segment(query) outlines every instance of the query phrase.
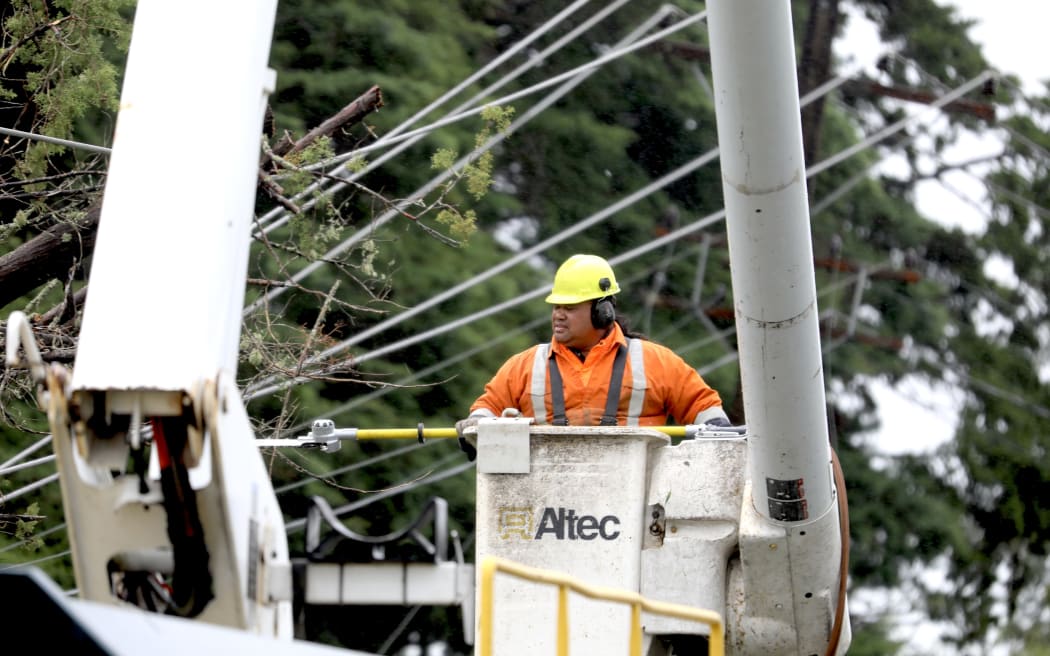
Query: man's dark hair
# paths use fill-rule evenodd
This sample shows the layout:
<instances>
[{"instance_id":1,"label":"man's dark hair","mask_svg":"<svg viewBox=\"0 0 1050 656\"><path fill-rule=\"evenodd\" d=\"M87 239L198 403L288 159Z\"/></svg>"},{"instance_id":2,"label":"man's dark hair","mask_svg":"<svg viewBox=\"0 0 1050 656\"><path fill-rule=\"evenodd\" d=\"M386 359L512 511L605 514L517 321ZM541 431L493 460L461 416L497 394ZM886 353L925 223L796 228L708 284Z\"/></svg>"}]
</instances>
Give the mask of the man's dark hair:
<instances>
[{"instance_id":1,"label":"man's dark hair","mask_svg":"<svg viewBox=\"0 0 1050 656\"><path fill-rule=\"evenodd\" d=\"M631 321L629 317L617 309L615 321L620 325L621 329L626 337L646 340L650 341L648 336L640 332L634 331L630 328ZM609 297L613 301L615 306L615 297Z\"/></svg>"}]
</instances>

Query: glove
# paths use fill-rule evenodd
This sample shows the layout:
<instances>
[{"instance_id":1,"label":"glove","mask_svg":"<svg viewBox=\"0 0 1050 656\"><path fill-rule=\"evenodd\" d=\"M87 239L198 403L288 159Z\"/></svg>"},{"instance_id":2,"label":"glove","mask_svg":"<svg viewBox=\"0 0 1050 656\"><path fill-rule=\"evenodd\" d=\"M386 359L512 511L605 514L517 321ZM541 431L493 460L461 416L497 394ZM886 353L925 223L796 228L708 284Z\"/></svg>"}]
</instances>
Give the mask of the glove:
<instances>
[{"instance_id":1,"label":"glove","mask_svg":"<svg viewBox=\"0 0 1050 656\"><path fill-rule=\"evenodd\" d=\"M460 448L467 456L469 461L475 461L477 453L475 446L464 436L465 430L470 427L476 427L480 417L475 416L460 420L456 422L455 427L457 434Z\"/></svg>"},{"instance_id":2,"label":"glove","mask_svg":"<svg viewBox=\"0 0 1050 656\"><path fill-rule=\"evenodd\" d=\"M701 432L708 431L715 434L724 435L736 435L743 436L747 434L747 425L734 425L725 418L721 417L714 417L698 427Z\"/></svg>"},{"instance_id":3,"label":"glove","mask_svg":"<svg viewBox=\"0 0 1050 656\"><path fill-rule=\"evenodd\" d=\"M465 429L472 427L476 427L480 418L478 415L457 421L455 424L456 433L459 438L464 438Z\"/></svg>"},{"instance_id":4,"label":"glove","mask_svg":"<svg viewBox=\"0 0 1050 656\"><path fill-rule=\"evenodd\" d=\"M476 448L462 436L458 438L460 449L467 455L468 461L472 462L475 461L477 454Z\"/></svg>"}]
</instances>

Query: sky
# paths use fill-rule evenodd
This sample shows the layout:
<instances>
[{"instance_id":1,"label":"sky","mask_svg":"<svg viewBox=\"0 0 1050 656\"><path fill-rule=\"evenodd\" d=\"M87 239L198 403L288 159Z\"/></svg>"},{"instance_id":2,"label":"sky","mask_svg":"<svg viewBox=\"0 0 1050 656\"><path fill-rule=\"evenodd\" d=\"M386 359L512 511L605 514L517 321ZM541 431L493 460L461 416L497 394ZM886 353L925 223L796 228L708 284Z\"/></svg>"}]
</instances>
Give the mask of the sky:
<instances>
[{"instance_id":1,"label":"sky","mask_svg":"<svg viewBox=\"0 0 1050 656\"><path fill-rule=\"evenodd\" d=\"M954 6L959 16L975 22L969 32L972 39L981 45L986 58L999 72L1019 75L1027 93L1035 94L1041 91L1040 80L1050 79L1050 57L1045 57L1045 27L1050 24L1050 2L1043 0L936 0L943 6ZM982 230L984 221L981 211L975 206L980 204L982 196L964 173L955 177L946 177L950 190L935 182L929 182L919 200L919 208L926 214L969 231ZM836 53L845 61L852 61L871 77L876 75L875 62L886 53L886 47L880 43L874 30L860 14L849 13L847 22L848 38L841 40ZM991 140L980 141L974 138L961 142L954 153L958 161L982 153L995 152L996 144ZM967 196L969 200L961 199L960 195Z\"/></svg>"},{"instance_id":2,"label":"sky","mask_svg":"<svg viewBox=\"0 0 1050 656\"><path fill-rule=\"evenodd\" d=\"M1050 58L1045 55L1046 26L1050 25L1050 2L1042 0L936 0L941 4L954 6L961 17L975 21L969 32L972 39L981 45L985 57L999 72L1020 76L1025 93L1043 95L1041 81L1050 79ZM877 384L873 389L884 427L868 437L873 448L889 455L930 451L953 437L957 421L960 394L949 388L932 388L916 379L904 379L896 390ZM932 182L919 191L918 208L930 218L971 231L981 230L985 221L982 210L983 189L966 175L947 179L951 189ZM952 653L940 640L941 628L904 609L897 621L905 630L898 638L906 639L913 654ZM872 30L864 26L860 17L850 14L849 37L842 41L850 47L849 52L839 52L840 57L851 58L871 74L874 70L874 63L883 53L883 48ZM874 591L851 599L851 606L873 604L889 611L908 608L908 600L893 591ZM974 140L961 141L951 156L956 161L964 161L976 155L997 151L995 142ZM917 575L939 577L936 567Z\"/></svg>"},{"instance_id":3,"label":"sky","mask_svg":"<svg viewBox=\"0 0 1050 656\"><path fill-rule=\"evenodd\" d=\"M986 59L1000 72L1019 75L1027 93L1040 93L1040 80L1050 79L1050 57L1043 55L1046 27L1050 22L1050 2L1042 0L937 0L944 6L954 6L960 17L975 21L969 32L972 39L981 45ZM870 436L873 445L886 454L914 453L928 451L950 439L954 434L959 397L949 388L933 389L916 380L905 379L896 390L877 384L874 391L886 429ZM985 218L982 208L984 197L983 188L966 175L945 176L946 186L936 182L925 183L918 195L919 210L933 219L969 231L982 230ZM849 51L841 49L837 53L846 61L853 61L871 75L875 74L875 62L886 52L873 29L866 25L862 15L848 14L848 37L841 42L849 45ZM997 145L991 140L965 139L950 154L954 161L962 161L980 155L996 152Z\"/></svg>"},{"instance_id":4,"label":"sky","mask_svg":"<svg viewBox=\"0 0 1050 656\"><path fill-rule=\"evenodd\" d=\"M985 57L1001 72L1018 74L1026 82L1026 90L1035 91L1038 80L1050 77L1050 59L1046 55L1045 43L1047 22L1050 18L1050 2L1042 0L936 0L943 6L954 6L959 16L976 21L970 32L970 37L982 45ZM861 56L872 55L877 59L876 43L861 43L857 49ZM853 40L856 35L851 33L850 42L856 44Z\"/></svg>"},{"instance_id":5,"label":"sky","mask_svg":"<svg viewBox=\"0 0 1050 656\"><path fill-rule=\"evenodd\" d=\"M1050 78L1050 59L1046 55L1046 30L1050 20L1050 4L1044 0L953 0L949 3L957 8L960 15L979 21L970 31L971 38L983 45L985 57L1002 72L1021 75L1027 92L1037 92L1039 80Z\"/></svg>"}]
</instances>

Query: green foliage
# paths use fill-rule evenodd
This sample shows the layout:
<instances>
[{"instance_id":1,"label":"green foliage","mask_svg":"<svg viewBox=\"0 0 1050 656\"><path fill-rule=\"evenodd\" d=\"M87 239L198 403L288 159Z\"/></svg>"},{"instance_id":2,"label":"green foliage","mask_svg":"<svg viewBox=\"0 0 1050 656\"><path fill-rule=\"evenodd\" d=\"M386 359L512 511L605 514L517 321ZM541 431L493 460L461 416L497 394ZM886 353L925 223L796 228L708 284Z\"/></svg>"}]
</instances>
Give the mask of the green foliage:
<instances>
[{"instance_id":1,"label":"green foliage","mask_svg":"<svg viewBox=\"0 0 1050 656\"><path fill-rule=\"evenodd\" d=\"M296 197L294 203L313 204L254 244L250 276L279 285L352 235L358 240L244 322L242 382L273 369L297 372L307 352L353 342L325 360L327 379L253 401L250 409L264 429L295 435L320 416L361 428L448 426L461 417L506 356L549 336L549 308L537 301L465 322L459 321L550 283L555 264L576 251L619 256L722 208L722 179L714 163L584 229L581 222L716 146L713 101L698 81L708 67L654 48L609 63L509 135L512 118L525 117L540 93L425 134L380 164L391 147L353 156L341 166L360 176L336 195ZM882 154L869 150L809 180L819 296L833 437L845 471L851 504L851 586L898 586L904 569L946 558L952 591L931 591L927 606L959 627L963 641L976 645L993 625L1017 621L1010 634L1039 645L1039 632L1024 630L1025 601L1045 578L1050 516L1039 503L1048 494L1046 390L1040 375L1048 347L1050 160L1045 99L1028 99L1003 87L982 98L1019 106L998 123L1010 138L985 177L995 206L986 232L974 234L933 224L914 207L916 185L957 131L986 129L971 116L951 115L950 129L921 142L904 133L880 146L903 156L910 169L896 176L866 174ZM318 179L309 167L398 130L423 127L471 97L484 104L593 59L654 11L658 3L632 2L503 89L480 94L498 74L473 82L448 104L401 125L563 8L563 3L281 0L272 54L279 87L271 99L277 133L303 134L374 85L382 89L383 107L363 122L320 140L275 168L274 180L291 199ZM3 99L45 133L65 137L102 130L115 105L119 71L113 55L126 45L129 1L14 1L3 22L6 45L34 35L4 57ZM700 368L724 362L704 374L742 421L732 299L724 226L712 224L617 266L619 313ZM436 483L423 484L465 462L454 441L435 441L401 454L404 443L347 443L338 454L266 453L286 517L301 518L315 494L335 505L360 504L347 525L374 536L399 529L435 494L450 499L455 530L469 540L474 523L472 470ZM957 86L987 66L951 9L930 0L857 0L897 53L885 61L883 83ZM966 400L956 439L934 455L881 457L868 439L880 420L867 385L906 376L955 385ZM844 98L825 104L820 156L831 155L907 113L897 100ZM0 233L11 248L38 228L77 217L84 205L62 208L38 199L14 203ZM57 489L37 501L45 518L9 540L42 556L68 548L61 538L40 536L62 522ZM36 144L13 154L20 177L42 176L70 164L60 148ZM333 613L325 638L362 647L390 619L377 610L360 627ZM864 617L855 623L851 654L894 653L886 623ZM384 324L543 241L544 251L427 309ZM7 418L46 429L27 389L3 407ZM44 311L62 295L63 284L43 283L19 305ZM26 436L4 426L0 457L26 447ZM1007 596L1002 616L986 591L1005 571ZM675 39L706 47L706 29L694 26ZM449 175L447 182L418 195L436 172ZM47 565L72 586L68 562ZM263 283L249 289L249 302L272 288ZM861 274L860 313L849 323ZM259 215L273 209L273 199L259 196ZM989 275L1000 262L1016 280ZM475 153L457 172L459 153ZM478 154L497 134L508 138ZM795 2L801 16L816 3ZM568 22L579 25L593 6Z\"/></svg>"},{"instance_id":2,"label":"green foliage","mask_svg":"<svg viewBox=\"0 0 1050 656\"><path fill-rule=\"evenodd\" d=\"M0 51L0 124L20 130L105 145L116 112L121 72L130 34L130 22L135 0L12 0L0 9L2 37ZM3 177L0 198L0 239L4 255L26 242L34 233L62 223L80 222L101 189L102 165L98 159L54 145L7 137L0 143L0 171ZM59 485L54 482L28 494L3 499L0 513L42 517L19 522L15 530L0 537L2 563L34 563L65 588L75 588L68 549ZM48 431L46 417L33 398L35 390L26 387L23 375L7 370L3 376L2 421L0 425L0 462L29 447ZM51 310L64 296L65 274L61 280L48 280L11 306L30 312ZM4 496L54 473L54 464L44 464L1 478ZM84 244L78 259L90 256L89 235L68 233L61 239ZM56 335L60 341L43 340L44 346L74 346L75 334ZM48 455L51 448L37 450L30 458Z\"/></svg>"},{"instance_id":3,"label":"green foliage","mask_svg":"<svg viewBox=\"0 0 1050 656\"><path fill-rule=\"evenodd\" d=\"M33 129L45 135L71 139L78 120L99 111L116 111L119 95L119 70L107 56L109 50L126 51L130 35L127 15L135 0L53 0L47 3L13 0L3 23L4 42L11 45L0 65L8 74L19 68L21 78L4 76L2 89L5 98L12 101L17 99L35 106ZM48 157L63 151L63 147L41 142L34 142L28 145L14 172L22 178L38 177L46 172Z\"/></svg>"},{"instance_id":4,"label":"green foliage","mask_svg":"<svg viewBox=\"0 0 1050 656\"><path fill-rule=\"evenodd\" d=\"M474 162L465 169L464 174L467 180L467 190L476 200L480 200L491 186L494 161L494 156L491 150L484 150ZM511 119L515 108L494 106L485 108L481 115L486 125L475 135L475 150L481 150L487 143L492 135L493 129L504 134L509 128Z\"/></svg>"},{"instance_id":5,"label":"green foliage","mask_svg":"<svg viewBox=\"0 0 1050 656\"><path fill-rule=\"evenodd\" d=\"M14 538L22 544L24 549L32 551L39 550L43 545L43 541L36 535L38 522L40 521L36 519L26 520L18 518ZM39 505L36 503L30 503L24 511L27 516L36 516L39 512Z\"/></svg>"}]
</instances>

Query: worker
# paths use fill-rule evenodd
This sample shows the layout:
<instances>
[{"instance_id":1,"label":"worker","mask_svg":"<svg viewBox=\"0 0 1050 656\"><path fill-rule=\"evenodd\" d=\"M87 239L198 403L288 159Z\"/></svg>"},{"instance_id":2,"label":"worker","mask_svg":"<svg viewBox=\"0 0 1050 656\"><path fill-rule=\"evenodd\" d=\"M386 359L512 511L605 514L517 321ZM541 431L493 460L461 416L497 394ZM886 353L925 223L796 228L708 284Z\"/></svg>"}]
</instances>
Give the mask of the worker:
<instances>
[{"instance_id":1,"label":"worker","mask_svg":"<svg viewBox=\"0 0 1050 656\"><path fill-rule=\"evenodd\" d=\"M465 428L476 425L479 419L501 416L508 408L541 424L584 426L656 426L668 424L668 417L678 424L730 425L718 393L706 384L698 372L670 349L629 332L616 312L615 295L621 291L610 264L600 256L579 253L566 260L557 270L552 291L544 300L552 306L552 341L528 348L507 360L485 387L484 393L471 405L469 416L455 424L462 448L472 457L472 446L463 439Z\"/></svg>"}]
</instances>

